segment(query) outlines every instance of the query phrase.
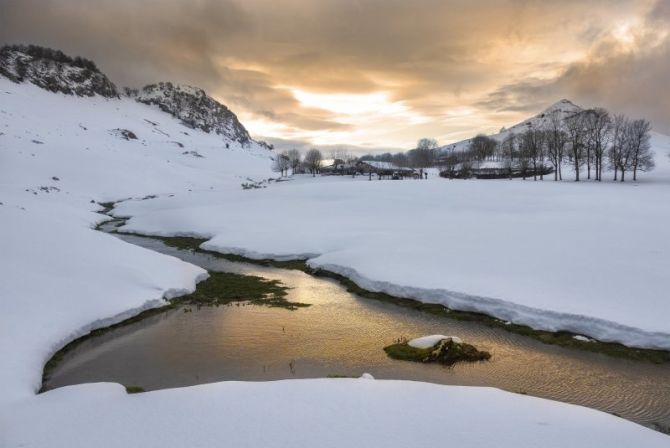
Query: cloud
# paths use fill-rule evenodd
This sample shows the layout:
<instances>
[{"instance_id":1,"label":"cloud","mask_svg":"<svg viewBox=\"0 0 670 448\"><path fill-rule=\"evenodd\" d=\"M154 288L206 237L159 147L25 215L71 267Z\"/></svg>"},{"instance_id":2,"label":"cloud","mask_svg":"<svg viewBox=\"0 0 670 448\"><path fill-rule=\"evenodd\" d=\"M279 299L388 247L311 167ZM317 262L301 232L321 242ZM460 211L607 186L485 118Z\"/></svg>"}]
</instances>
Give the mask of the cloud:
<instances>
[{"instance_id":1,"label":"cloud","mask_svg":"<svg viewBox=\"0 0 670 448\"><path fill-rule=\"evenodd\" d=\"M525 79L499 87L479 101L476 105L483 109L530 112L535 111L563 97L569 98L586 107L603 106L617 113L623 113L652 120L657 130L670 133L670 92L666 86L670 75L670 35L667 26L670 21L670 7L668 2L659 1L637 25L621 25L597 42L586 57L565 67L557 76L547 79Z\"/></svg>"},{"instance_id":2,"label":"cloud","mask_svg":"<svg viewBox=\"0 0 670 448\"><path fill-rule=\"evenodd\" d=\"M412 145L420 136L454 139L468 132L490 131L520 119L562 96L614 106L635 105L631 110L649 111L659 127L670 125L663 103L670 104L665 88L668 66L654 58L668 55L656 41L653 50L627 55L610 42L612 27L616 25L625 38L629 22L643 29L661 29L670 16L668 1L608 0L547 2L538 0L420 0L409 2L402 0L197 0L96 1L94 7L89 0L0 0L0 42L22 42L46 45L91 58L118 84L136 86L164 79L201 86L234 110L256 135L334 144L369 144L380 148ZM397 115L372 114L365 120L353 113L301 102L294 94L297 90L314 95L368 95L371 101L383 94ZM657 37L652 34L636 36L640 45ZM644 74L641 63L651 65ZM646 82L642 90L636 82Z\"/></svg>"}]
</instances>

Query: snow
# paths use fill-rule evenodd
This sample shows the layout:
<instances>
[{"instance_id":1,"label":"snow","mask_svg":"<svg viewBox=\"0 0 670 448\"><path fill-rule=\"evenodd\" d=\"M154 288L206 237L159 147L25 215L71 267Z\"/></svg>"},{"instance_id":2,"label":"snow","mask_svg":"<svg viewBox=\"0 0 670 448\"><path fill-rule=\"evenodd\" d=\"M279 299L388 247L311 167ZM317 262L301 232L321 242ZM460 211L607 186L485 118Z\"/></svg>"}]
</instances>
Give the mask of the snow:
<instances>
[{"instance_id":1,"label":"snow","mask_svg":"<svg viewBox=\"0 0 670 448\"><path fill-rule=\"evenodd\" d=\"M423 349L432 348L438 343L444 340L450 340L458 344L462 343L461 339L455 336L433 335L421 337L408 341L408 345L415 348Z\"/></svg>"},{"instance_id":2,"label":"snow","mask_svg":"<svg viewBox=\"0 0 670 448\"><path fill-rule=\"evenodd\" d=\"M575 335L574 334L573 339L584 342L593 342L593 340L587 337L580 335Z\"/></svg>"},{"instance_id":3,"label":"snow","mask_svg":"<svg viewBox=\"0 0 670 448\"><path fill-rule=\"evenodd\" d=\"M373 168L383 170L391 170L404 171L411 170L411 168L404 167L400 167L390 162L370 160L366 160L362 162Z\"/></svg>"},{"instance_id":4,"label":"snow","mask_svg":"<svg viewBox=\"0 0 670 448\"><path fill-rule=\"evenodd\" d=\"M345 275L364 288L403 297L410 297L460 310L484 312L503 320L552 331L567 330L605 341L616 341L632 346L670 349L670 332L667 269L670 264L670 159L670 138L655 133L653 143L657 153L657 171L643 174L639 183L587 183L509 180L475 181L441 179L394 181L368 181L366 177L299 178L264 190L246 191L218 191L162 197L147 202L128 201L119 205L117 214L132 217L123 230L157 235L194 234L209 238L204 248L256 258L308 258L309 265ZM267 221L269 227L257 225Z\"/></svg>"},{"instance_id":5,"label":"snow","mask_svg":"<svg viewBox=\"0 0 670 448\"><path fill-rule=\"evenodd\" d=\"M128 447L160 448L171 447L403 447L424 448L444 445L460 447L596 447L667 447L669 437L610 415L575 406L484 388L441 386L419 382L354 379L317 379L267 382L225 382L193 387L129 395L118 385L96 384L58 389L39 397L40 406L23 402L2 416L6 446L87 448Z\"/></svg>"},{"instance_id":6,"label":"snow","mask_svg":"<svg viewBox=\"0 0 670 448\"><path fill-rule=\"evenodd\" d=\"M388 221L389 198L408 188L390 208L403 227L423 223L425 219L396 213L420 187L435 191L431 196L415 196L420 208L429 210L428 201L436 199L438 181L404 181L372 183L320 179L286 182L266 189L242 191L240 183L270 177L271 157L260 145L246 148L213 135L186 128L170 115L128 99L79 98L49 93L28 84L18 85L0 78L0 259L2 312L0 316L0 447L236 446L265 447L351 446L428 447L447 440L458 446L634 446L667 447L667 436L607 414L586 408L484 388L457 387L401 381L378 381L364 375L362 379L331 379L266 382L226 382L130 395L120 385L104 383L68 387L37 395L44 363L61 346L92 329L103 327L164 303L163 299L191 291L206 272L177 259L143 249L91 229L101 219L95 202L159 194L161 198L127 201L120 213L137 213L131 226L155 232L197 233L215 237L209 244L246 253L285 255L308 254L315 265L322 262L360 270L371 280L386 282L380 271L360 269L370 264L359 252L347 265L342 238L351 237L349 246L361 245L362 250L380 250L380 244L392 243L403 258L384 250L370 256L389 258L391 274L397 273L399 259L405 264L418 260L416 241L398 244L397 226ZM333 227L344 223L335 214L350 208L357 218L333 233ZM129 129L139 140L125 140L109 133L114 129ZM319 204L320 217L302 212L289 221L290 213ZM397 281L427 286L420 277L393 277ZM286 229L303 237L277 238ZM663 244L655 246L662 254L652 261L663 263ZM240 238L225 239L229 229ZM335 222L329 226L322 223L328 215ZM194 150L203 158L182 154Z\"/></svg>"},{"instance_id":7,"label":"snow","mask_svg":"<svg viewBox=\"0 0 670 448\"><path fill-rule=\"evenodd\" d=\"M206 271L174 258L162 256L151 251L123 243L116 238L88 228L88 224L94 222L96 216L69 209L59 211L51 207L48 212L30 206L25 210L5 205L0 208L0 220L3 224L3 231L0 235L0 249L2 253L2 281L0 295L5 303L0 323L0 351L3 355L3 367L0 371L0 382L4 390L0 397L0 407L19 398L29 398L41 386L42 366L62 346L93 329L107 326L125 319L143 310L163 305L163 298L194 291L196 281L206 277Z\"/></svg>"}]
</instances>

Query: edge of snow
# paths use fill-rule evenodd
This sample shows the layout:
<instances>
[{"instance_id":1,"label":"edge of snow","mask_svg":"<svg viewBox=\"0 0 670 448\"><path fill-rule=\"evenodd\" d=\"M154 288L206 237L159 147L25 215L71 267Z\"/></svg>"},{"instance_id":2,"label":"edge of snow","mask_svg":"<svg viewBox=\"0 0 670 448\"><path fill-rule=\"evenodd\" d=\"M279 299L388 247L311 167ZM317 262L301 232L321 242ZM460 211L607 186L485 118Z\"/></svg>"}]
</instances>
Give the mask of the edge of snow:
<instances>
[{"instance_id":1,"label":"edge of snow","mask_svg":"<svg viewBox=\"0 0 670 448\"><path fill-rule=\"evenodd\" d=\"M382 292L396 297L411 298L426 303L442 304L451 309L465 311L482 312L498 319L526 325L538 330L553 331L567 331L588 336L604 342L618 342L630 347L670 350L670 334L659 332L650 332L602 319L533 308L502 300L460 293L442 289L427 289L398 285L382 281L375 281L364 276L354 269L334 264L323 264L312 258L307 261L308 266L317 269L323 269L348 278L362 288L375 292Z\"/></svg>"},{"instance_id":2,"label":"edge of snow","mask_svg":"<svg viewBox=\"0 0 670 448\"><path fill-rule=\"evenodd\" d=\"M254 260L270 259L277 261L305 260L308 267L329 271L348 278L362 288L374 292L382 292L393 296L412 299L427 303L440 304L455 310L484 313L496 319L529 326L534 329L554 332L566 331L587 336L600 341L618 343L634 348L670 350L670 334L659 332L651 332L614 322L609 320L569 313L564 313L525 306L504 300L474 295L442 289L431 289L407 286L371 279L362 275L355 269L336 264L321 263L317 260L322 254L312 253L279 254L248 250L240 247L224 246L211 243L212 235L194 232L144 232L123 226L124 232L139 235L168 237L179 236L209 239L199 246L205 250L226 254L237 255Z\"/></svg>"},{"instance_id":3,"label":"edge of snow","mask_svg":"<svg viewBox=\"0 0 670 448\"><path fill-rule=\"evenodd\" d=\"M145 311L166 305L166 300L193 293L198 283L208 278L209 274L205 272L196 276L194 280L194 286L185 288L170 288L165 290L160 298L150 299L146 301L140 306L131 308L109 317L97 319L70 332L59 340L52 343L45 353L41 365L45 366L48 361L59 351L66 347L70 343L84 336L95 330L112 326L134 317ZM41 378L39 383L33 387L36 394L41 387Z\"/></svg>"}]
</instances>

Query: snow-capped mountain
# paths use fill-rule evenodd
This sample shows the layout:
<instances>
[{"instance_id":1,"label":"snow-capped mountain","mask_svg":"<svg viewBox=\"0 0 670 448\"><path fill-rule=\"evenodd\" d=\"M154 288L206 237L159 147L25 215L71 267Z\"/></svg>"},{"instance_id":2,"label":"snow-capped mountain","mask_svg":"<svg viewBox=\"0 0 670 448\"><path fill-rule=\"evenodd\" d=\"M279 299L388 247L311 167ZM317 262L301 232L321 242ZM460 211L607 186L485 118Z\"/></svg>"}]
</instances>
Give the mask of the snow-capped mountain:
<instances>
[{"instance_id":1,"label":"snow-capped mountain","mask_svg":"<svg viewBox=\"0 0 670 448\"><path fill-rule=\"evenodd\" d=\"M129 94L139 102L151 105L157 105L161 110L178 118L185 125L192 128L215 133L242 144L247 144L251 139L248 132L238 119L236 115L225 106L207 95L202 89L186 85L180 85L169 82L161 82L157 84L147 85L138 92L129 90Z\"/></svg>"},{"instance_id":2,"label":"snow-capped mountain","mask_svg":"<svg viewBox=\"0 0 670 448\"><path fill-rule=\"evenodd\" d=\"M551 122L554 116L558 116L562 121L569 117L584 110L583 108L566 99L563 99L553 104L540 113L530 118L508 128L503 128L499 133L488 136L500 142L507 136L511 134L520 134L531 128L540 129L546 128ZM443 146L439 149L446 150L466 150L472 139L467 139L462 141Z\"/></svg>"},{"instance_id":3,"label":"snow-capped mountain","mask_svg":"<svg viewBox=\"0 0 670 448\"><path fill-rule=\"evenodd\" d=\"M537 128L542 129L550 125L552 118L557 115L562 121L569 117L584 110L583 108L566 99L563 99L550 106L541 113L511 127L502 131L501 134L517 133L522 133L531 128Z\"/></svg>"},{"instance_id":4,"label":"snow-capped mountain","mask_svg":"<svg viewBox=\"0 0 670 448\"><path fill-rule=\"evenodd\" d=\"M106 98L113 98L119 96L116 86L97 67L92 61L79 57L72 58L60 51L37 46L12 45L0 48L0 74L17 83L29 82L49 91L80 96L90 96L99 95Z\"/></svg>"}]
</instances>

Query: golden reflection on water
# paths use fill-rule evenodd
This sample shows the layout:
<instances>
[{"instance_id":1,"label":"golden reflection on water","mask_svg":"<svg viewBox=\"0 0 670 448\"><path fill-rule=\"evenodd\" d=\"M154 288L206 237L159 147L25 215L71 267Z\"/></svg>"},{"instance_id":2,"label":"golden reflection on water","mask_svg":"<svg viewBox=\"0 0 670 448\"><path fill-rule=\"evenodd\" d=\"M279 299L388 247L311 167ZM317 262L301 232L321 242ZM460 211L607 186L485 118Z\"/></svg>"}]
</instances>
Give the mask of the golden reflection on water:
<instances>
[{"instance_id":1,"label":"golden reflection on water","mask_svg":"<svg viewBox=\"0 0 670 448\"><path fill-rule=\"evenodd\" d=\"M69 355L52 376L49 387L97 381L111 381L143 387L147 390L226 380L266 380L344 375L359 376L366 371L378 378L409 379L449 384L489 386L583 405L614 413L645 424L655 422L670 425L670 367L639 363L545 345L524 337L476 323L460 322L353 296L333 281L312 277L303 273L228 262L203 255L177 251L150 240L139 239L141 243L207 268L262 276L280 280L290 287L289 299L314 305L294 311L241 304L197 309L187 313L178 309L87 341ZM489 362L456 365L452 367L419 364L389 359L381 349L401 336L413 337L436 333L456 335L493 355Z\"/></svg>"}]
</instances>

